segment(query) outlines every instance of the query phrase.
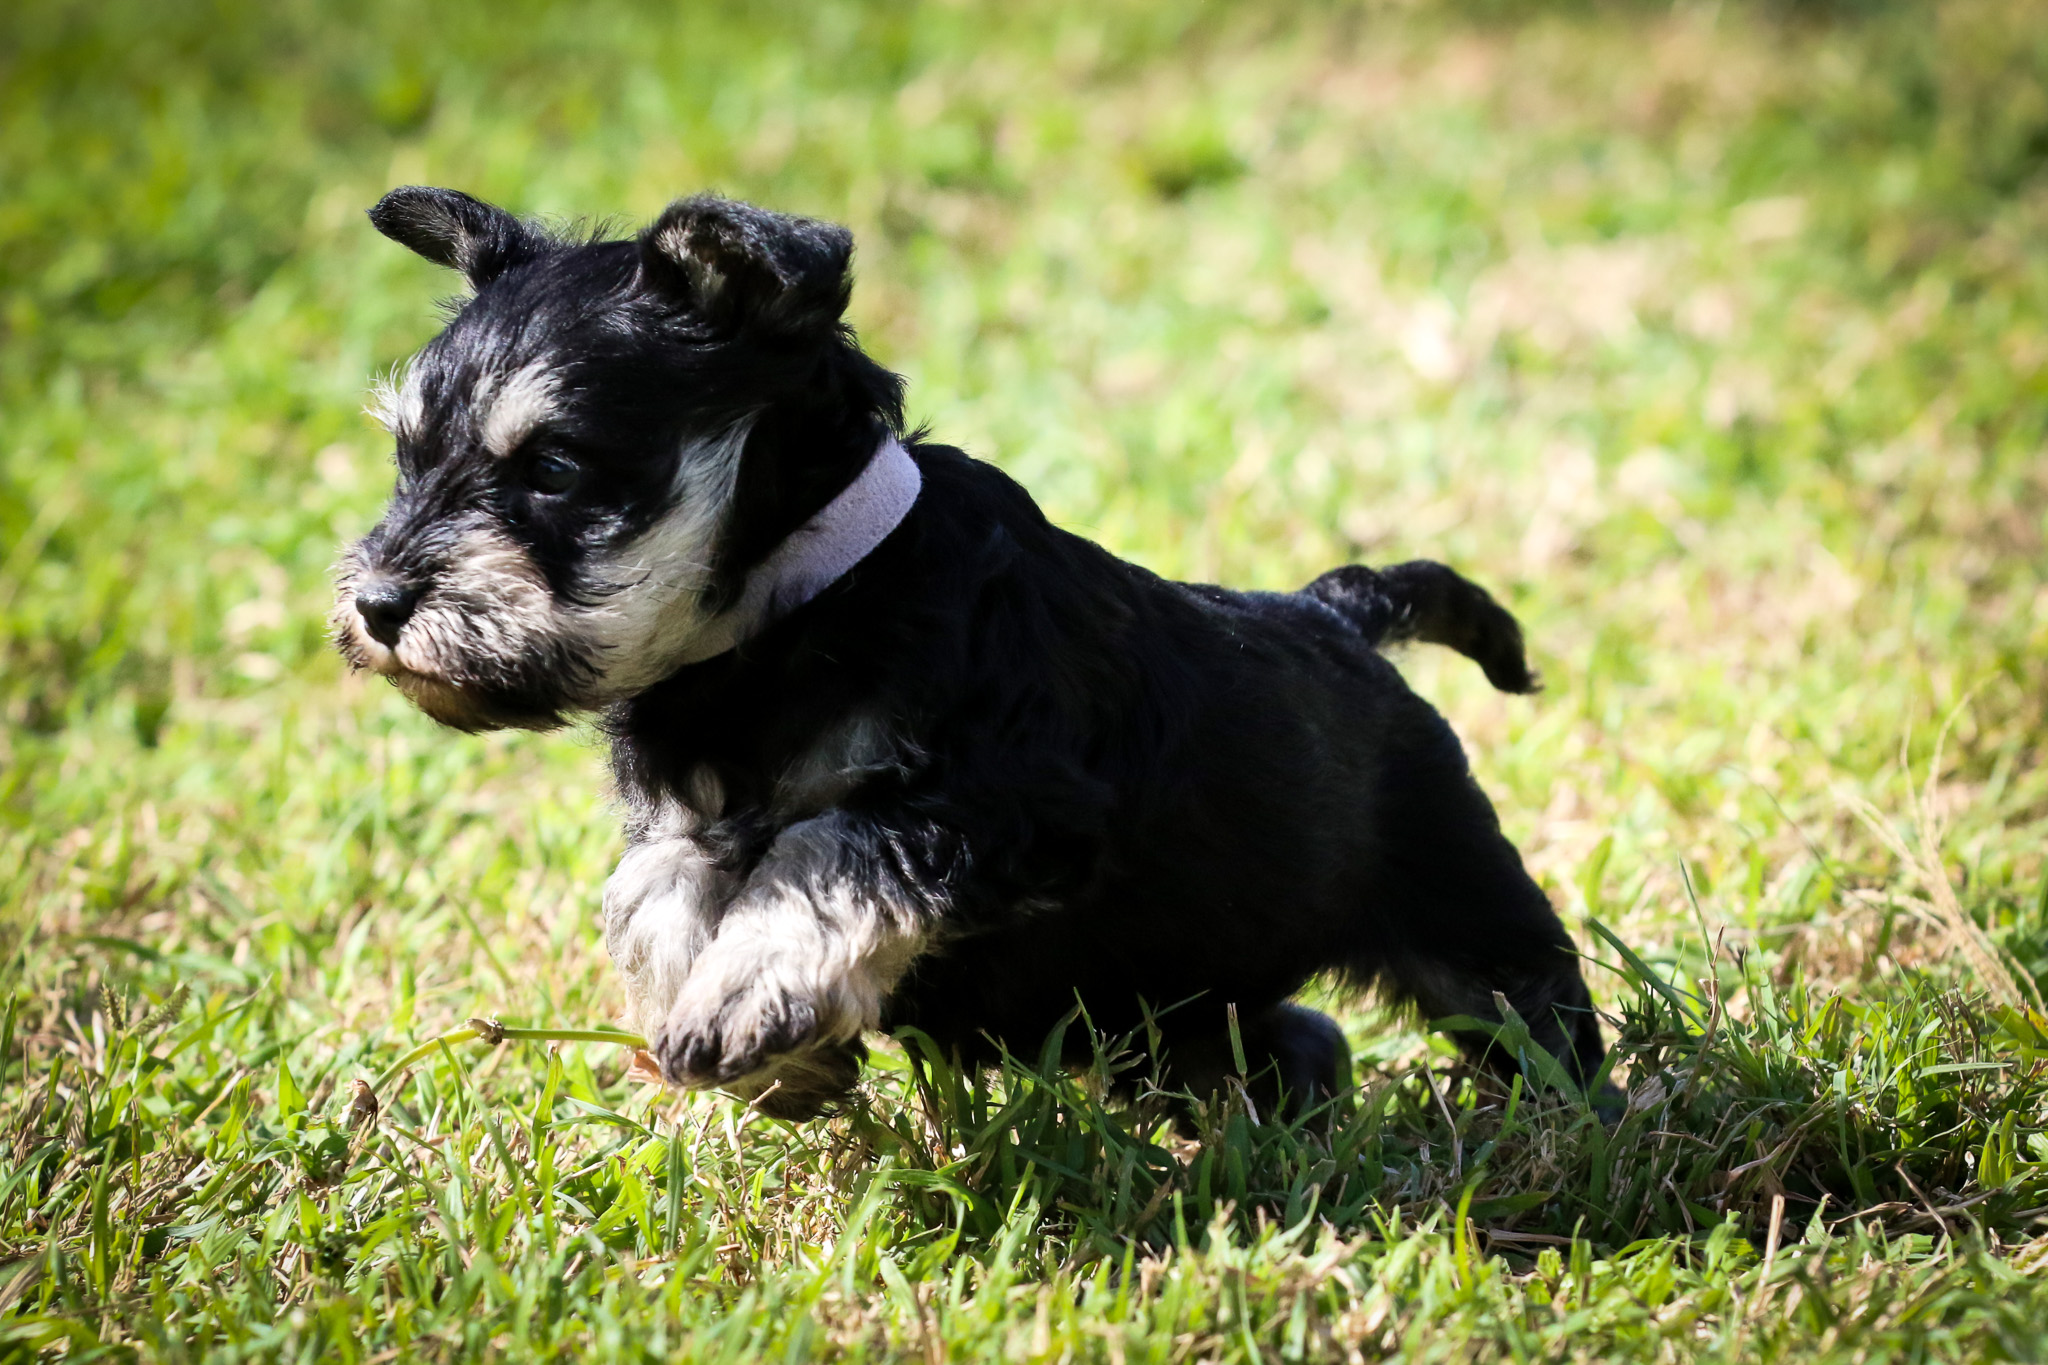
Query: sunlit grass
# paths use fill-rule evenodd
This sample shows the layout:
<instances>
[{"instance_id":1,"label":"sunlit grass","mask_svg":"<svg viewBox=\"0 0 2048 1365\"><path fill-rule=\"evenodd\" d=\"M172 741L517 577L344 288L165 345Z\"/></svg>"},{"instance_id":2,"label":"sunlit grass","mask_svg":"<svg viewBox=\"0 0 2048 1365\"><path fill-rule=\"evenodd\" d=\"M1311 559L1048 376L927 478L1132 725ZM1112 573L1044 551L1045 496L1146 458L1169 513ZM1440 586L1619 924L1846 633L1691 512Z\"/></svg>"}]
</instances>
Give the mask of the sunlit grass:
<instances>
[{"instance_id":1,"label":"sunlit grass","mask_svg":"<svg viewBox=\"0 0 2048 1365\"><path fill-rule=\"evenodd\" d=\"M900 1357L922 1359L2024 1358L2038 1352L2048 1161L2048 1052L2035 982L2048 963L2048 576L2048 11L2036 0L1886 6L892 7L211 4L28 5L0 17L0 1330L0 1353L288 1359ZM592 736L452 736L341 669L322 639L328 563L376 514L389 474L362 390L429 335L444 279L370 232L359 210L402 181L453 184L534 214L639 218L705 185L851 223L861 243L854 317L871 349L910 378L913 417L1023 478L1057 519L1162 572L1274 588L1347 560L1446 559L1494 589L1524 617L1548 690L1503 699L1462 660L1417 652L1403 663L1464 734L1483 781L1589 955L1631 1108L1612 1130L1571 1106L1473 1082L1440 1039L1340 999L1363 1085L1342 1111L1290 1128L1222 1104L1193 1141L1029 1057L980 1079L885 1045L856 1112L799 1129L639 1082L616 1046L454 1043L378 1089L371 1122L356 1087L472 1016L555 1030L606 1028L622 1004L595 932L596 892L620 846Z\"/></svg>"}]
</instances>

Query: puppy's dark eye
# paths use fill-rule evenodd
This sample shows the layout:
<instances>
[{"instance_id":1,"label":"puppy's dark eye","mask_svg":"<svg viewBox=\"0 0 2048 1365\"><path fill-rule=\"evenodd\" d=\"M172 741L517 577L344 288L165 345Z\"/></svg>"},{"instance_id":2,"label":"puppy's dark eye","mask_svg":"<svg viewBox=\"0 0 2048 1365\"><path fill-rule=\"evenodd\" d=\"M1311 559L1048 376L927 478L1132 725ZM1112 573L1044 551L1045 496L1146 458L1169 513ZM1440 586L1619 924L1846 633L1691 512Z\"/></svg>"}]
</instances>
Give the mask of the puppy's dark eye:
<instances>
[{"instance_id":1,"label":"puppy's dark eye","mask_svg":"<svg viewBox=\"0 0 2048 1365\"><path fill-rule=\"evenodd\" d=\"M580 468L574 460L556 453L543 453L534 459L527 468L523 480L526 486L535 492L547 495L559 495L567 492L575 486L580 476Z\"/></svg>"}]
</instances>

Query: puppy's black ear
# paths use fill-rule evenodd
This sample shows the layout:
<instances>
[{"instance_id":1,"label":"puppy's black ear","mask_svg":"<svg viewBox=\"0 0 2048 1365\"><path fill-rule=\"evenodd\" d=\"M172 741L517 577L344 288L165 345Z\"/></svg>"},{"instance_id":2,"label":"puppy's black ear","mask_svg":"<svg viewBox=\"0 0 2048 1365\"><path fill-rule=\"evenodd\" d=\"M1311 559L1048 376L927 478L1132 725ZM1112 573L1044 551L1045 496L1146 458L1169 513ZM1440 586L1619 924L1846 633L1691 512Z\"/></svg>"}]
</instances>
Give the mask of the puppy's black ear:
<instances>
[{"instance_id":1,"label":"puppy's black ear","mask_svg":"<svg viewBox=\"0 0 2048 1365\"><path fill-rule=\"evenodd\" d=\"M367 214L378 231L436 264L460 270L474 287L481 287L509 268L542 255L554 244L546 235L503 210L455 190L410 185L388 192Z\"/></svg>"},{"instance_id":2,"label":"puppy's black ear","mask_svg":"<svg viewBox=\"0 0 2048 1365\"><path fill-rule=\"evenodd\" d=\"M837 322L849 301L852 236L845 228L822 221L774 213L710 194L674 202L640 237L642 278L645 286L698 313L719 330L755 328L791 335L828 329Z\"/></svg>"}]
</instances>

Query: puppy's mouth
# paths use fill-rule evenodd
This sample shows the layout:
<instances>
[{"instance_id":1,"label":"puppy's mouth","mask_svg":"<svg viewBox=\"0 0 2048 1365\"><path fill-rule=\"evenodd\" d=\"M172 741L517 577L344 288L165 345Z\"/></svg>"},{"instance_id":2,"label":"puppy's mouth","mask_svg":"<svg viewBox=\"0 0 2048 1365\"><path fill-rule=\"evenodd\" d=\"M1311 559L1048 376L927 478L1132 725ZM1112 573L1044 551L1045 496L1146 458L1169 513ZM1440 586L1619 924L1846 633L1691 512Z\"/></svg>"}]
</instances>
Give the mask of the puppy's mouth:
<instances>
[{"instance_id":1,"label":"puppy's mouth","mask_svg":"<svg viewBox=\"0 0 2048 1365\"><path fill-rule=\"evenodd\" d=\"M394 647L368 636L350 598L342 597L333 613L336 646L353 668L385 678L428 717L449 727L471 732L551 721L524 708L509 706L476 685L458 682L420 659L403 634Z\"/></svg>"},{"instance_id":2,"label":"puppy's mouth","mask_svg":"<svg viewBox=\"0 0 2048 1365\"><path fill-rule=\"evenodd\" d=\"M595 669L575 634L561 623L545 583L524 559L486 534L467 536L469 551L437 576L414 573L410 591L392 592L389 577L362 564L356 552L344 566L330 618L335 645L353 667L386 678L430 719L463 731L557 728L584 703ZM365 595L366 585L377 590L374 598Z\"/></svg>"},{"instance_id":3,"label":"puppy's mouth","mask_svg":"<svg viewBox=\"0 0 2048 1365\"><path fill-rule=\"evenodd\" d=\"M414 705L435 722L469 733L507 728L551 728L561 722L554 711L524 705L493 690L473 684L456 683L440 675L408 667L394 658L388 667L370 669L391 682Z\"/></svg>"},{"instance_id":4,"label":"puppy's mouth","mask_svg":"<svg viewBox=\"0 0 2048 1365\"><path fill-rule=\"evenodd\" d=\"M489 707L473 694L442 678L397 666L383 673L401 693L431 719L454 728L473 731L500 727L508 722L493 715Z\"/></svg>"},{"instance_id":5,"label":"puppy's mouth","mask_svg":"<svg viewBox=\"0 0 2048 1365\"><path fill-rule=\"evenodd\" d=\"M388 645L370 636L363 623L351 597L345 594L338 600L331 617L336 646L353 668L388 678L405 691L414 682L454 690L456 685L437 670L424 665L416 658L405 658L407 641L402 634L395 644Z\"/></svg>"}]
</instances>

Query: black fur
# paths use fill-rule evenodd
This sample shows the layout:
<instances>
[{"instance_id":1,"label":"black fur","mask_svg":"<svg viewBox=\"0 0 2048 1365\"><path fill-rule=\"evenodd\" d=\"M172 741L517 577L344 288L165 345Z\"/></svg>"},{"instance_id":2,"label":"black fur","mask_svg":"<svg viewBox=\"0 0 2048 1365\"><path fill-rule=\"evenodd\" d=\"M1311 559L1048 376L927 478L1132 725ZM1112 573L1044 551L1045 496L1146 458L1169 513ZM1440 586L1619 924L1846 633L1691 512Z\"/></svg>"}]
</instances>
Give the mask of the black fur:
<instances>
[{"instance_id":1,"label":"black fur","mask_svg":"<svg viewBox=\"0 0 2048 1365\"><path fill-rule=\"evenodd\" d=\"M1605 1055L1568 936L1506 839L1448 727L1377 652L1402 630L1451 636L1526 688L1526 666L1501 654L1504 612L1438 564L1399 565L1368 590L1259 594L1167 582L1051 525L1007 476L948 447L916 447L927 487L903 528L832 590L741 650L682 671L609 715L620 784L690 803L690 775L706 764L721 777L728 805L711 832L734 869L747 867L792 813L771 813L776 780L826 727L857 709L887 715L915 758L866 780L840 804L856 819L848 872L927 905L945 946L919 962L890 1003L889 1024L912 1024L971 1058L988 1059L997 1041L1028 1053L1079 997L1096 1027L1117 1034L1141 1025L1144 1007L1184 1003L1163 1018L1169 1052L1219 1047L1226 1003L1255 1019L1325 970L1386 989L1435 1016L1499 1017L1491 995L1503 992L1547 1047L1588 1078ZM1447 578L1471 592L1401 597L1405 586ZM1477 618L1427 614L1429 605L1485 604Z\"/></svg>"},{"instance_id":2,"label":"black fur","mask_svg":"<svg viewBox=\"0 0 2048 1365\"><path fill-rule=\"evenodd\" d=\"M1166 581L1050 524L1015 481L954 448L910 437L924 489L902 525L839 582L736 650L677 670L605 712L616 776L641 832L668 803L691 812L691 837L740 883L792 825L831 815L838 851L822 878L919 925L924 949L886 998L884 1027L914 1026L976 1063L1005 1046L1027 1054L1079 1000L1097 1029L1123 1034L1155 1012L1169 1067L1184 1084L1209 1089L1231 1070L1226 1007L1271 1099L1340 1089L1347 1071L1340 1033L1287 998L1318 973L1377 988L1432 1015L1498 1019L1498 993L1582 1082L1599 1074L1605 1053L1570 938L1502 831L1450 728L1379 652L1403 639L1443 643L1473 658L1503 690L1533 690L1518 624L1482 590L1437 563L1335 569L1297 593L1251 593ZM375 211L379 228L438 260L503 259L454 326L428 349L430 428L400 446L401 486L392 517L433 521L432 484L501 516L563 600L603 596L584 568L594 552L662 516L675 447L745 411L756 413L718 558L717 597L854 477L882 434L902 428L899 384L860 352L842 322L850 241L843 230L702 197L677 204L635 242L557 243L527 254L533 231L416 189ZM573 378L573 411L534 441L572 448L593 474L575 502L540 508L462 445L435 394L459 408L457 377L518 346L559 356ZM702 1029L665 1033L657 1051L677 1079L726 1083L805 1048L808 1015L797 1000L763 1038L744 1044ZM477 715L518 724L576 709L575 661L537 659L501 706L487 677L474 686ZM830 736L862 717L886 736L886 754L808 800L788 782ZM815 1112L851 1080L857 1041L812 1048L829 1082L788 1088L765 1107L794 1116ZM1478 1032L1460 1041L1484 1065L1513 1069Z\"/></svg>"},{"instance_id":3,"label":"black fur","mask_svg":"<svg viewBox=\"0 0 2048 1365\"><path fill-rule=\"evenodd\" d=\"M378 231L438 264L460 270L473 285L481 287L514 266L534 260L546 253L553 243L550 237L502 210L457 191L424 187L406 187L387 194L368 214Z\"/></svg>"}]
</instances>

